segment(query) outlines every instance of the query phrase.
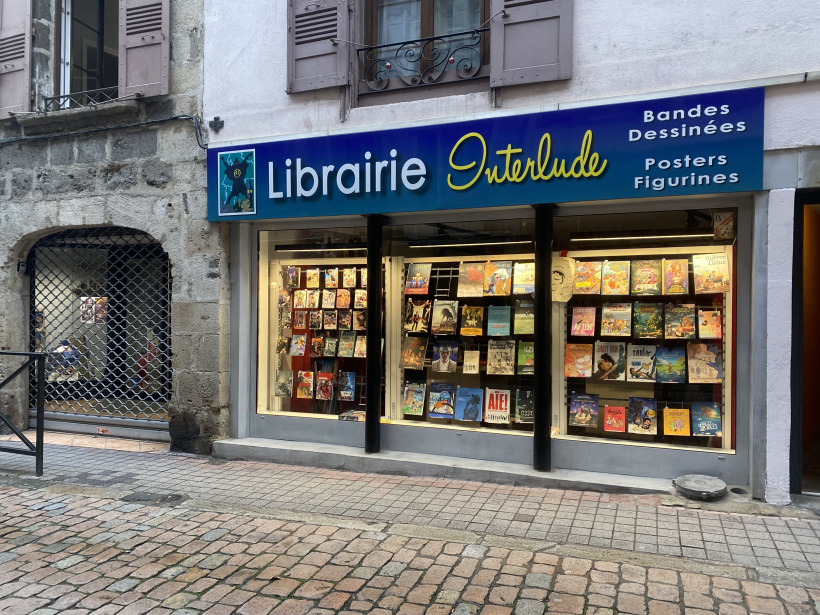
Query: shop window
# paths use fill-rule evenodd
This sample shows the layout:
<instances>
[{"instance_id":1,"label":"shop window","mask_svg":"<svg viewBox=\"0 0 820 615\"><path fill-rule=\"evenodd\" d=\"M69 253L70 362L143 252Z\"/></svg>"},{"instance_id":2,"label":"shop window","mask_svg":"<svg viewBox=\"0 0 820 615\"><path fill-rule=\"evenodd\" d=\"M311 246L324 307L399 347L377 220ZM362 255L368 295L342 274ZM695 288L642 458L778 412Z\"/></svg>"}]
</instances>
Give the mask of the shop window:
<instances>
[{"instance_id":1,"label":"shop window","mask_svg":"<svg viewBox=\"0 0 820 615\"><path fill-rule=\"evenodd\" d=\"M666 213L556 218L555 246L562 252L553 266L563 295L553 306L554 358L563 370L554 372L553 430L562 436L647 444L728 450L734 448L733 348L735 235L733 225L736 212L682 211Z\"/></svg>"}]
</instances>

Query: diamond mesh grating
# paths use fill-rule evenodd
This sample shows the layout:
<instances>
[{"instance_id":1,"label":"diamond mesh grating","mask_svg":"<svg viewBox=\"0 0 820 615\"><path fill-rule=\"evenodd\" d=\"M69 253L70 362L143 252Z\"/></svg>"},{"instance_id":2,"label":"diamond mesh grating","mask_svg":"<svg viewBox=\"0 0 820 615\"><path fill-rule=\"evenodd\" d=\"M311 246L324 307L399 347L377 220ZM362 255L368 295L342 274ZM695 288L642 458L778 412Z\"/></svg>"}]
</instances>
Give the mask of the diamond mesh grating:
<instances>
[{"instance_id":1,"label":"diamond mesh grating","mask_svg":"<svg viewBox=\"0 0 820 615\"><path fill-rule=\"evenodd\" d=\"M32 351L48 351L45 410L90 416L168 421L167 409L171 394L170 297L171 282L168 258L160 245L142 232L116 227L72 230L52 235L37 242L30 254L28 266L30 274L30 345ZM30 376L31 392L36 384L33 371Z\"/></svg>"}]
</instances>

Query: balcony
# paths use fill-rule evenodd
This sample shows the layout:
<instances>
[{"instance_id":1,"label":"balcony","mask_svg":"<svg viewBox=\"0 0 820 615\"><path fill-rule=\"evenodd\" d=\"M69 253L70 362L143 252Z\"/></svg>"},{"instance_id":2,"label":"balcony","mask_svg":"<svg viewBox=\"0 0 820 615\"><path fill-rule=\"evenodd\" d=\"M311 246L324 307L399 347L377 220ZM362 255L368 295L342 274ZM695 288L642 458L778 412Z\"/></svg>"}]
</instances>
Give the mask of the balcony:
<instances>
[{"instance_id":1,"label":"balcony","mask_svg":"<svg viewBox=\"0 0 820 615\"><path fill-rule=\"evenodd\" d=\"M118 97L118 86L104 88L79 92L63 95L44 98L44 110L48 112L61 110L88 107L116 100Z\"/></svg>"}]
</instances>

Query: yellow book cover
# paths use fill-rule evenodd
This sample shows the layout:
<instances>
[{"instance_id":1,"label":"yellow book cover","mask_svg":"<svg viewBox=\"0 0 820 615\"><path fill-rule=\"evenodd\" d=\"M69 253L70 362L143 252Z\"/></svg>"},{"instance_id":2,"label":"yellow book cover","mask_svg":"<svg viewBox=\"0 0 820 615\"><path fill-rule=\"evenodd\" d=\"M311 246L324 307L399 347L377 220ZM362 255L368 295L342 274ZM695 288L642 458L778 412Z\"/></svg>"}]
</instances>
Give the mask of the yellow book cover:
<instances>
[{"instance_id":1,"label":"yellow book cover","mask_svg":"<svg viewBox=\"0 0 820 615\"><path fill-rule=\"evenodd\" d=\"M688 409L678 409L664 408L663 415L664 435L683 436L691 436L691 429L690 418Z\"/></svg>"}]
</instances>

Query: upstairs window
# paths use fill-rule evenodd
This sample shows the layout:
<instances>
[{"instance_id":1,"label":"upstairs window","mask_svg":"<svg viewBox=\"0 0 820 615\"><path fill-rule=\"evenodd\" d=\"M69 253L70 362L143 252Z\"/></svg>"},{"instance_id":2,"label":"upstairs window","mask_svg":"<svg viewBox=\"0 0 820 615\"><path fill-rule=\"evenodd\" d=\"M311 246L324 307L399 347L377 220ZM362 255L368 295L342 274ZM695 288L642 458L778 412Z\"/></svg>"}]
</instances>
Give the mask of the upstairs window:
<instances>
[{"instance_id":1,"label":"upstairs window","mask_svg":"<svg viewBox=\"0 0 820 615\"><path fill-rule=\"evenodd\" d=\"M111 98L117 98L118 78L118 61L119 11L118 0L67 0L63 7L63 23L61 59L63 68L61 78L61 91L65 94L112 89L109 93Z\"/></svg>"}]
</instances>

